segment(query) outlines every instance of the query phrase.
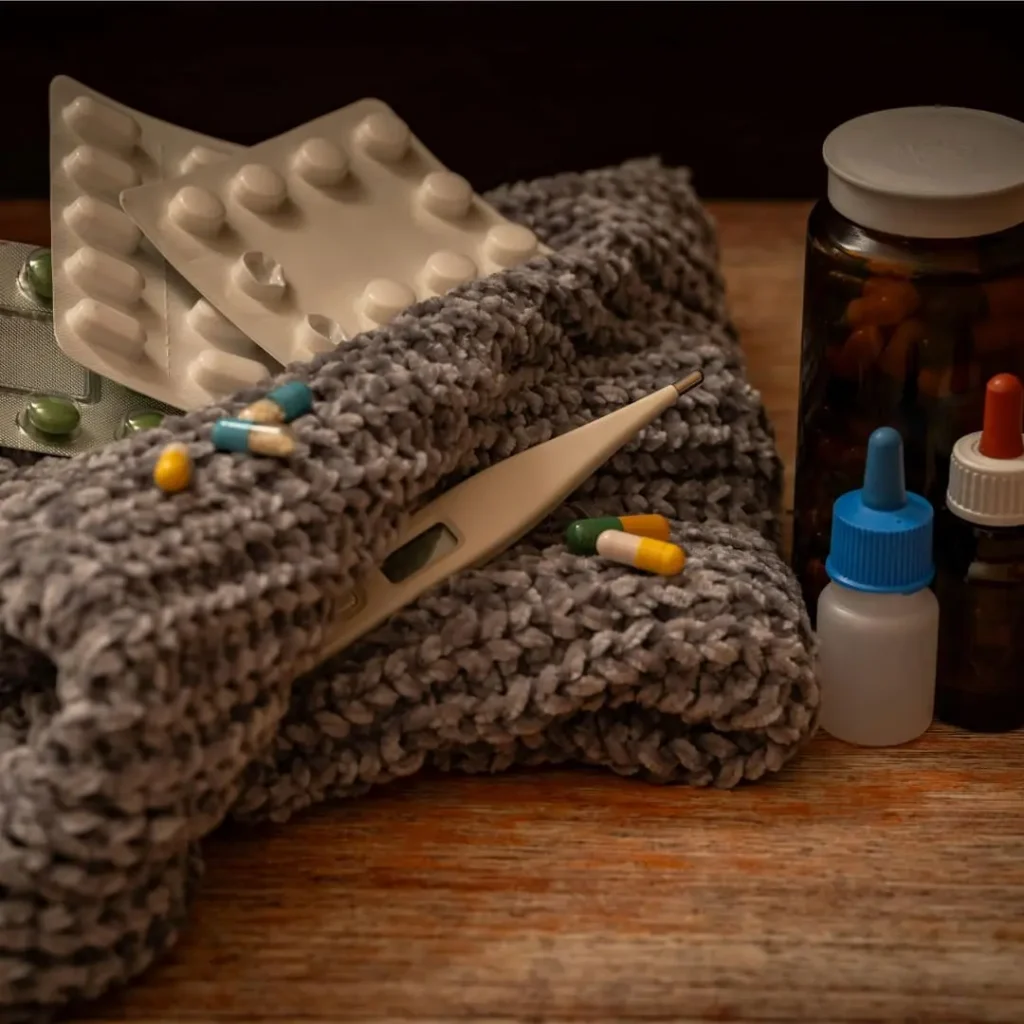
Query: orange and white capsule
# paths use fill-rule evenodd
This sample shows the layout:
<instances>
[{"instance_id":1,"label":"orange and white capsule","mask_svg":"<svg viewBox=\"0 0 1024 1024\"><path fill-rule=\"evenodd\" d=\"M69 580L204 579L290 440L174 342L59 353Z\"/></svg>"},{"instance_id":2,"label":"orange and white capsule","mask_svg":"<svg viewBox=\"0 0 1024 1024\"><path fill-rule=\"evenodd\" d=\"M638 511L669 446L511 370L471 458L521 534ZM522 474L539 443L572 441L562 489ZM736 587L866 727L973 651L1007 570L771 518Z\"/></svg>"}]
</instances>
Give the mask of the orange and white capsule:
<instances>
[{"instance_id":1,"label":"orange and white capsule","mask_svg":"<svg viewBox=\"0 0 1024 1024\"><path fill-rule=\"evenodd\" d=\"M599 535L596 544L597 555L645 571L665 576L677 575L685 567L686 555L682 548L669 542L631 534L616 530L607 530Z\"/></svg>"}]
</instances>

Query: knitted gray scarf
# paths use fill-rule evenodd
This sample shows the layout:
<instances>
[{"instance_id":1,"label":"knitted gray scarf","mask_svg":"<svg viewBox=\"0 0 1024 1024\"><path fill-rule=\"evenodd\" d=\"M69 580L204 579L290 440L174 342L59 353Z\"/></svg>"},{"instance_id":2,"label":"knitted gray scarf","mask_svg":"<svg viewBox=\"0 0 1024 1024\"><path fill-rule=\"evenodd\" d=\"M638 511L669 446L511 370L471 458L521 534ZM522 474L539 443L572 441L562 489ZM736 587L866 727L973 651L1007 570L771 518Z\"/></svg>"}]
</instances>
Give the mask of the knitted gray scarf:
<instances>
[{"instance_id":1,"label":"knitted gray scarf","mask_svg":"<svg viewBox=\"0 0 1024 1024\"><path fill-rule=\"evenodd\" d=\"M349 796L429 766L491 772L517 764L584 762L657 781L728 787L778 770L812 731L818 714L812 637L796 583L775 550L782 469L759 398L745 379L740 346L728 321L713 229L682 172L647 161L501 188L487 198L506 215L533 228L556 254L424 303L293 374L311 382L315 412L295 423L301 454L289 461L215 453L208 439L212 421L258 397L255 391L75 460L3 467L0 496L0 1006L9 1018L92 997L140 972L176 939L197 874L199 841L227 817L279 820L315 802ZM328 664L317 666L317 652L340 599L361 570L383 559L407 513L469 474L662 387L699 366L707 380L616 456L544 525L492 563L450 579ZM664 579L566 551L560 533L573 516L643 512L665 513L690 559L681 577ZM166 497L151 484L156 453L171 439L188 443L197 468L191 490Z\"/></svg>"}]
</instances>

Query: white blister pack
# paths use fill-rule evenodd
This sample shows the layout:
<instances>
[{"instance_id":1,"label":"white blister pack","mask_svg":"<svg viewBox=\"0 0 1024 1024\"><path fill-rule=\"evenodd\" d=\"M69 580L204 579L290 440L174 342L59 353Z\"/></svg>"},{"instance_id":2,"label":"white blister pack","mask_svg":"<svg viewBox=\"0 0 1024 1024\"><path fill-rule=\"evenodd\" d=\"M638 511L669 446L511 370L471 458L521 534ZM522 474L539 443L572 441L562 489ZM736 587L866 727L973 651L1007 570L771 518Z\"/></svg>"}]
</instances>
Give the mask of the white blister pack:
<instances>
[{"instance_id":1,"label":"white blister pack","mask_svg":"<svg viewBox=\"0 0 1024 1024\"><path fill-rule=\"evenodd\" d=\"M52 80L49 99L50 113L51 234L54 328L59 347L84 367L171 406L184 409L199 408L220 397L261 382L276 368L273 360L196 292L163 259L119 206L120 191L143 182L157 182L228 158L242 148L183 129L124 106L63 75Z\"/></svg>"},{"instance_id":2,"label":"white blister pack","mask_svg":"<svg viewBox=\"0 0 1024 1024\"><path fill-rule=\"evenodd\" d=\"M366 98L238 154L180 177L127 189L120 194L123 208L173 266L213 305L280 362L305 361L364 330L382 325L416 301L445 292L463 283L525 261L542 249L532 231L505 219L479 197L464 178L447 170L411 133L407 125L382 101Z\"/></svg>"}]
</instances>

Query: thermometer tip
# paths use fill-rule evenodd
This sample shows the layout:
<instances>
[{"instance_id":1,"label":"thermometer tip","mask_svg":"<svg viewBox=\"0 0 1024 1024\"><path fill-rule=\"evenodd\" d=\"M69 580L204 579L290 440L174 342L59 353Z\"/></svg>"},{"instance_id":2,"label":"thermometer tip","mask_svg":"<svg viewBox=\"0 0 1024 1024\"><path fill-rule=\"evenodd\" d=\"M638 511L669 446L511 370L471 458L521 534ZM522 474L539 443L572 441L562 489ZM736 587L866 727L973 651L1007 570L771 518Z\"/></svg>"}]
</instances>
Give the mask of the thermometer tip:
<instances>
[{"instance_id":1,"label":"thermometer tip","mask_svg":"<svg viewBox=\"0 0 1024 1024\"><path fill-rule=\"evenodd\" d=\"M681 395L701 385L704 380L704 376L701 370L697 370L680 379L673 385L678 395Z\"/></svg>"}]
</instances>

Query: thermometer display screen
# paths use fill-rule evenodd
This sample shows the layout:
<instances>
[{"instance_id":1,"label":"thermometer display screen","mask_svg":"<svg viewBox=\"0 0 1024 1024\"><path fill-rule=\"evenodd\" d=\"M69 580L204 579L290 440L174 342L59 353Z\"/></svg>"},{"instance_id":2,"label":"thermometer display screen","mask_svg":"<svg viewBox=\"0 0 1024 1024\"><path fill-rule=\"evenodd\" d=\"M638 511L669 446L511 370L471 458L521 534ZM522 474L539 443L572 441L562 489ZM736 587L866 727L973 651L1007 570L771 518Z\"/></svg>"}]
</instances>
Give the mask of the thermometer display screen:
<instances>
[{"instance_id":1,"label":"thermometer display screen","mask_svg":"<svg viewBox=\"0 0 1024 1024\"><path fill-rule=\"evenodd\" d=\"M458 546L458 538L442 523L436 523L390 554L380 566L381 572L392 583L396 584L404 581L425 567L435 559L452 551Z\"/></svg>"}]
</instances>

